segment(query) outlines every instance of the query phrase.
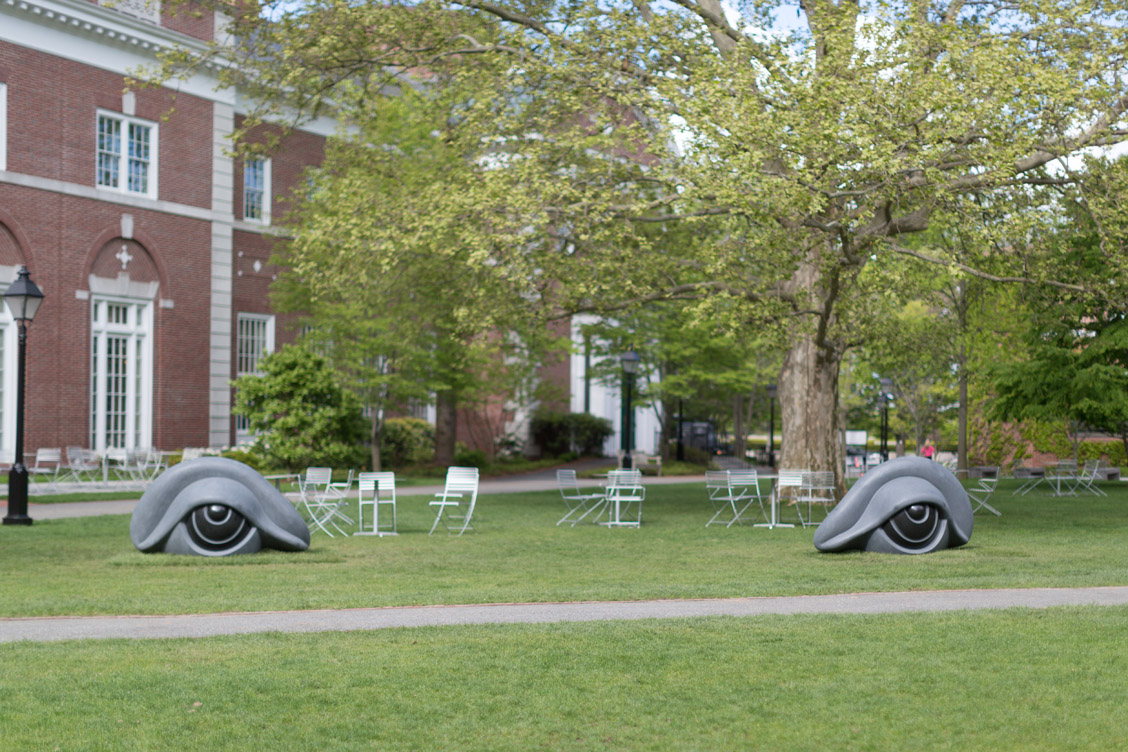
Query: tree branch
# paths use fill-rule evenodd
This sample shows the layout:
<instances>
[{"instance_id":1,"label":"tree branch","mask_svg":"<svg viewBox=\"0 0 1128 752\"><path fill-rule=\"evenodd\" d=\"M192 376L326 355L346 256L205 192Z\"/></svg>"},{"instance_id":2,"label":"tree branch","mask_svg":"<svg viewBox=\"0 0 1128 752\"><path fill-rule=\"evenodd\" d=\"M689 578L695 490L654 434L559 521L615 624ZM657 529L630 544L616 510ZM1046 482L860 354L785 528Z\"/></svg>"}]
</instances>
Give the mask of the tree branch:
<instances>
[{"instance_id":1,"label":"tree branch","mask_svg":"<svg viewBox=\"0 0 1128 752\"><path fill-rule=\"evenodd\" d=\"M1060 289L1087 294L1091 291L1081 286L1061 282L1054 280L1040 280L1027 277L994 275L974 268L960 262L947 259L936 258L925 253L904 247L896 243L890 243L891 249L897 253L909 256L933 264L943 266L953 266L970 275L978 278L1000 283L1019 283L1035 285L1046 285Z\"/></svg>"}]
</instances>

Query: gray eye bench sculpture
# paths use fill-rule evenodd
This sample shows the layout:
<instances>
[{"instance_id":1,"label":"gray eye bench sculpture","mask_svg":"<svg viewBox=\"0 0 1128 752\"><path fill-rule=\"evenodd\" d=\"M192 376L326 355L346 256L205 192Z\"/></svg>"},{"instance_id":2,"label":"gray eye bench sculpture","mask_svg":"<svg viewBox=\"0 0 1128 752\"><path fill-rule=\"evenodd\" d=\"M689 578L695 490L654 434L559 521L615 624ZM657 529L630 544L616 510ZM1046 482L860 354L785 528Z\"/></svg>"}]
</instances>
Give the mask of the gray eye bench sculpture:
<instances>
[{"instance_id":1,"label":"gray eye bench sculpture","mask_svg":"<svg viewBox=\"0 0 1128 752\"><path fill-rule=\"evenodd\" d=\"M902 554L921 554L959 546L969 542L973 527L972 507L966 492L954 474L938 463L919 457L903 457L883 463L863 476L828 515L815 532L814 545L819 551L830 552L857 550Z\"/></svg>"},{"instance_id":2,"label":"gray eye bench sculpture","mask_svg":"<svg viewBox=\"0 0 1128 752\"><path fill-rule=\"evenodd\" d=\"M175 465L160 475L143 495L132 516L130 527L131 540L139 551L208 556L223 556L241 553L253 553L265 548L287 551L303 551L309 548L310 534L307 524L289 501L254 469L240 462L220 457L204 457Z\"/></svg>"}]
</instances>

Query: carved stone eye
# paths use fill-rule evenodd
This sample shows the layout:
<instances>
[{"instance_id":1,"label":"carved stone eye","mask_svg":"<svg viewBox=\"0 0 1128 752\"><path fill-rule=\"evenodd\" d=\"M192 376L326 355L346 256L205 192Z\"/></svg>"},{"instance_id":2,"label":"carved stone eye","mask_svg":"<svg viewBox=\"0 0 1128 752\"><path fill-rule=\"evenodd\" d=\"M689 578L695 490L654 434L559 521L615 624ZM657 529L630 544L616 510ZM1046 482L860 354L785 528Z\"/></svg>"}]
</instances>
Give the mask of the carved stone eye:
<instances>
[{"instance_id":1,"label":"carved stone eye","mask_svg":"<svg viewBox=\"0 0 1128 752\"><path fill-rule=\"evenodd\" d=\"M140 551L215 556L254 552L264 548L294 551L307 550L310 539L308 526L291 504L266 480L249 466L226 458L206 457L176 465L165 472L149 487L138 504L131 519L130 534L134 544Z\"/></svg>"},{"instance_id":2,"label":"carved stone eye","mask_svg":"<svg viewBox=\"0 0 1128 752\"><path fill-rule=\"evenodd\" d=\"M858 549L877 552L909 554L927 553L964 544L970 539L973 526L972 510L966 491L950 471L934 462L919 457L904 457L882 464L862 477L830 513L815 532L814 543L819 550L828 552Z\"/></svg>"},{"instance_id":3,"label":"carved stone eye","mask_svg":"<svg viewBox=\"0 0 1128 752\"><path fill-rule=\"evenodd\" d=\"M241 514L224 504L211 504L194 509L185 522L190 537L194 543L204 549L221 555L227 551L237 549L246 538L254 533L254 529Z\"/></svg>"}]
</instances>

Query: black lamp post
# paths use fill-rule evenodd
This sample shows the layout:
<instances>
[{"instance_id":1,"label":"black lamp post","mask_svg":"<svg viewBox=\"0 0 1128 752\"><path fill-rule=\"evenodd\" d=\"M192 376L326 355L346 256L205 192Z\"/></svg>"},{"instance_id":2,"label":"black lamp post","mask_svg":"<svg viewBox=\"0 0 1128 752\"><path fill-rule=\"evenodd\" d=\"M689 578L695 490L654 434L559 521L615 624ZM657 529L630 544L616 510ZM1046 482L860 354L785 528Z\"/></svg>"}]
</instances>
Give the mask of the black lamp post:
<instances>
[{"instance_id":1,"label":"black lamp post","mask_svg":"<svg viewBox=\"0 0 1128 752\"><path fill-rule=\"evenodd\" d=\"M892 398L891 390L892 388L892 381L888 378L881 378L880 380L883 411L882 415L881 436L881 453L883 462L888 461L888 433L889 429L888 416L888 408L889 402Z\"/></svg>"},{"instance_id":2,"label":"black lamp post","mask_svg":"<svg viewBox=\"0 0 1128 752\"><path fill-rule=\"evenodd\" d=\"M33 319L44 297L43 293L30 278L26 266L21 266L17 278L4 294L4 300L19 327L18 340L17 390L14 462L9 473L8 487L9 491L8 512L1 522L5 525L31 525L33 520L27 515L28 493L28 471L23 461L24 397L27 327Z\"/></svg>"},{"instance_id":3,"label":"black lamp post","mask_svg":"<svg viewBox=\"0 0 1128 752\"><path fill-rule=\"evenodd\" d=\"M634 376L637 371L640 360L640 356L634 350L629 350L620 355L620 360L623 372L624 409L623 411L621 447L623 454L623 469L632 469L631 455L633 434L633 422L632 391Z\"/></svg>"},{"instance_id":4,"label":"black lamp post","mask_svg":"<svg viewBox=\"0 0 1128 752\"><path fill-rule=\"evenodd\" d=\"M774 457L774 405L778 386L774 383L770 383L766 387L769 399L769 406L770 410L769 419L768 463L771 468L775 468Z\"/></svg>"}]
</instances>

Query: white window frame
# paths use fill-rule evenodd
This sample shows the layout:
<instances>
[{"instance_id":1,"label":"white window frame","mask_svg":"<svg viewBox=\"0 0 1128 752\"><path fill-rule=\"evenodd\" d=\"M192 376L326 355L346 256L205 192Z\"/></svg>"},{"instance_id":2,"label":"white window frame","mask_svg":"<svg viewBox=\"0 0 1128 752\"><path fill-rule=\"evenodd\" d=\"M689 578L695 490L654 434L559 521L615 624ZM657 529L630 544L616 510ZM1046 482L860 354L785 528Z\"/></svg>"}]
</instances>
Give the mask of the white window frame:
<instances>
[{"instance_id":1,"label":"white window frame","mask_svg":"<svg viewBox=\"0 0 1128 752\"><path fill-rule=\"evenodd\" d=\"M244 161L243 180L242 214L245 221L269 225L271 221L271 185L272 175L270 158L261 157L259 158L249 158ZM262 164L262 183L260 200L260 217L248 216L248 209L251 204L248 200L249 194L248 177L253 165Z\"/></svg>"},{"instance_id":2,"label":"white window frame","mask_svg":"<svg viewBox=\"0 0 1128 752\"><path fill-rule=\"evenodd\" d=\"M124 449L148 448L152 445L153 366L154 310L153 300L98 295L91 298L91 376L90 432L92 448L100 452L110 448L107 441L107 344L110 337L125 337L127 350L127 371L125 381L125 410ZM110 305L126 305L127 315L125 324L110 323L106 314Z\"/></svg>"},{"instance_id":3,"label":"white window frame","mask_svg":"<svg viewBox=\"0 0 1128 752\"><path fill-rule=\"evenodd\" d=\"M7 152L7 84L0 81L0 171L7 171L7 165L6 158Z\"/></svg>"},{"instance_id":4,"label":"white window frame","mask_svg":"<svg viewBox=\"0 0 1128 752\"><path fill-rule=\"evenodd\" d=\"M159 144L159 124L108 110L98 109L95 120L95 185L98 189L127 195L144 196L155 200L158 196ZM149 152L146 191L129 190L128 171L129 164L128 149L128 134L131 127L147 128L149 132L148 146ZM119 149L116 153L117 167L117 186L100 183L101 173L99 167L101 122L103 118L118 121L120 128L118 143Z\"/></svg>"},{"instance_id":5,"label":"white window frame","mask_svg":"<svg viewBox=\"0 0 1128 752\"><path fill-rule=\"evenodd\" d=\"M238 313L236 319L235 350L233 354L236 368L236 378L247 375L259 375L258 362L266 355L273 353L275 348L275 316L271 314ZM256 367L250 369L245 368L245 361L242 354L243 348L244 322L251 323L261 323L263 327L263 346L254 358ZM235 416L236 444L240 444L250 439L253 435L250 431L246 419L240 416ZM232 398L234 402L234 392Z\"/></svg>"}]
</instances>

